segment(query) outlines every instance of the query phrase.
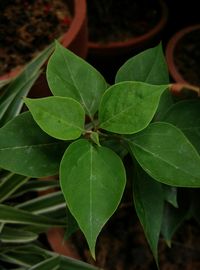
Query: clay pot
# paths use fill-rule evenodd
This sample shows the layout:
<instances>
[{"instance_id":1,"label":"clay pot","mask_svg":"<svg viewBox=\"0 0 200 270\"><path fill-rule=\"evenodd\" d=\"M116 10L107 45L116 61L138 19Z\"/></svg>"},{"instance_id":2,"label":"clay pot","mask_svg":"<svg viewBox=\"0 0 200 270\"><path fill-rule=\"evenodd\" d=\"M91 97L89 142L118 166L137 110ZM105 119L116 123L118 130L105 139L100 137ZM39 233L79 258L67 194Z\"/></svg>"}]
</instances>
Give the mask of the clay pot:
<instances>
[{"instance_id":1,"label":"clay pot","mask_svg":"<svg viewBox=\"0 0 200 270\"><path fill-rule=\"evenodd\" d=\"M148 32L143 35L136 37L131 38L125 41L111 42L105 44L97 43L90 41L88 46L89 48L89 54L101 57L108 57L110 56L115 57L121 54L124 54L128 52L132 52L135 49L142 48L146 45L148 46L157 35L161 32L165 25L167 21L168 15L168 10L166 5L164 1L160 0L158 0L158 4L160 5L161 10L161 14L159 22Z\"/></svg>"},{"instance_id":2,"label":"clay pot","mask_svg":"<svg viewBox=\"0 0 200 270\"><path fill-rule=\"evenodd\" d=\"M196 84L188 80L181 71L181 67L177 65L176 60L177 56L176 55L176 51L178 43L180 44L181 40L182 39L192 32L196 30L200 30L200 24L196 24L198 25L193 25L182 29L174 34L168 42L166 48L166 59L168 66L170 75L175 82L188 85L192 85L195 86ZM191 66L190 72L195 72ZM190 59L192 60L190 62L194 60ZM187 63L184 64L187 65Z\"/></svg>"},{"instance_id":3,"label":"clay pot","mask_svg":"<svg viewBox=\"0 0 200 270\"><path fill-rule=\"evenodd\" d=\"M106 43L101 43L93 42L89 40L88 47L88 61L98 69L106 78L108 82L112 82L115 76L116 72L119 68L126 60L144 50L157 44L161 39L160 35L165 26L167 22L168 16L168 10L167 6L163 0L158 0L158 4L160 5L161 14L160 19L156 25L149 31L141 36L133 37L127 40L123 41L118 41Z\"/></svg>"},{"instance_id":4,"label":"clay pot","mask_svg":"<svg viewBox=\"0 0 200 270\"><path fill-rule=\"evenodd\" d=\"M79 56L83 58L85 58L87 54L88 49L87 45L87 27L86 4L86 0L67 0L67 2L69 6L69 8L74 16L70 26L67 32L61 37L60 41L63 46L69 49ZM44 76L40 76L34 87L35 88L30 91L32 92L31 97L36 96L34 97L39 97L49 95L50 93L48 89L47 84L44 80ZM18 75L21 70L21 68L16 68L16 69L2 76L0 76L0 80L8 80L12 79ZM42 87L44 90L40 91ZM44 92L42 95L40 93ZM37 91L36 93L34 92Z\"/></svg>"}]
</instances>

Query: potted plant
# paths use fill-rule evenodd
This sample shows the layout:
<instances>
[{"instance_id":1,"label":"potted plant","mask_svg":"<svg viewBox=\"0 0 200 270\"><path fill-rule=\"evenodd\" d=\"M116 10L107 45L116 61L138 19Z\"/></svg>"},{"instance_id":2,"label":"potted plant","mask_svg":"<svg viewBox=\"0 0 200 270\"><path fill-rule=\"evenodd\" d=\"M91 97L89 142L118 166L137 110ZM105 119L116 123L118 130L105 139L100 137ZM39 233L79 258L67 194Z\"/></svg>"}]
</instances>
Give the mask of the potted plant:
<instances>
[{"instance_id":1,"label":"potted plant","mask_svg":"<svg viewBox=\"0 0 200 270\"><path fill-rule=\"evenodd\" d=\"M86 238L92 257L96 257L95 249L97 238L102 229L120 205L126 187L133 194L134 206L155 259L158 266L158 245L160 232L169 245L174 232L186 217L193 217L199 220L198 213L199 200L194 188L200 187L199 126L199 99L179 102L173 100L169 91L170 87L166 63L162 50L161 44L145 51L128 60L117 72L115 83L110 87L100 73L82 59L72 53L57 42L55 51L48 62L47 73L47 80L53 96L40 99L24 98L25 103L29 111L21 114L9 122L0 129L0 166L5 169L31 177L41 177L59 174L61 190L70 214L68 218L68 226L73 223L73 230L79 227ZM178 199L183 189L192 194L187 208L181 209L183 203ZM125 162L127 155L133 157L127 167ZM130 189L128 184L130 180L133 185ZM184 108L189 107L190 113Z\"/></svg>"},{"instance_id":2,"label":"potted plant","mask_svg":"<svg viewBox=\"0 0 200 270\"><path fill-rule=\"evenodd\" d=\"M59 191L46 195L46 191L58 187L58 183L55 179L47 180L41 179L39 182L38 179L33 179L1 169L0 172L0 268L3 269L44 269L66 269L81 270L98 269L87 264L53 252L46 241L45 234L49 228L58 227L65 227L66 224L65 219L66 211L63 196ZM47 60L49 51L47 49L28 64L24 70L15 79L2 89L3 93L0 98L1 109L0 118L0 126L2 126L17 115L21 110L23 103L20 96L26 96L34 82L40 73L42 64ZM40 197L37 196L40 192Z\"/></svg>"},{"instance_id":3,"label":"potted plant","mask_svg":"<svg viewBox=\"0 0 200 270\"><path fill-rule=\"evenodd\" d=\"M87 51L87 37L86 14L86 4L85 0L52 1L51 3L48 1L23 1L12 0L8 1L2 1L0 32L1 32L2 44L0 50L0 59L1 63L0 80L5 80L12 79L20 71L24 64L34 57L38 52L43 50L47 46L56 38L60 38L61 43L78 55L82 57L86 57ZM12 20L15 15L16 20Z\"/></svg>"},{"instance_id":4,"label":"potted plant","mask_svg":"<svg viewBox=\"0 0 200 270\"><path fill-rule=\"evenodd\" d=\"M172 36L168 42L166 48L166 58L168 65L170 74L173 80L178 83L187 84L199 87L200 83L199 78L199 55L198 50L199 52L199 40L200 24L191 25L181 29Z\"/></svg>"},{"instance_id":5,"label":"potted plant","mask_svg":"<svg viewBox=\"0 0 200 270\"><path fill-rule=\"evenodd\" d=\"M132 1L128 0L124 1L120 0L116 1L111 0L107 1L95 1L87 0L88 22L88 41L89 39L88 48L88 60L94 65L103 70L107 74L109 79L111 75L110 71L114 69L113 78L116 71L124 61L143 50L153 46L159 42L161 38L161 34L166 24L168 17L168 10L165 1L159 0L148 1L144 0L140 1L136 0ZM109 68L110 63L112 64L111 68Z\"/></svg>"}]
</instances>

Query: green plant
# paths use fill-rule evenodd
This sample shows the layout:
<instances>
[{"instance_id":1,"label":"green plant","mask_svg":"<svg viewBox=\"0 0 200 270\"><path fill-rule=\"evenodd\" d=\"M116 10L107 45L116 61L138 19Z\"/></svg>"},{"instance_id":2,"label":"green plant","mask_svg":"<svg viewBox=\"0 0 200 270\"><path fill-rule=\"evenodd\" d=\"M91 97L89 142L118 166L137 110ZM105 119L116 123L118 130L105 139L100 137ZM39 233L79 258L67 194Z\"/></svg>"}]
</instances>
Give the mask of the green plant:
<instances>
[{"instance_id":1,"label":"green plant","mask_svg":"<svg viewBox=\"0 0 200 270\"><path fill-rule=\"evenodd\" d=\"M122 198L126 183L126 172L123 163L125 155L131 155L134 170L130 172L132 176L134 205L155 259L158 265L157 247L161 230L168 245L175 230L185 218L193 216L199 219L197 212L199 205L197 196L192 195L188 209L181 210L181 203L177 199L177 194L182 192L182 187L190 193L196 193L195 188L200 187L199 129L200 125L199 112L199 100L178 101L173 99L171 94L167 68L163 54L161 44L145 51L128 60L117 72L115 84L109 86L100 73L87 63L62 46L57 41L55 50L48 63L47 72L47 78L49 86L54 96L40 99L24 99L29 111L21 114L2 127L0 131L0 167L30 177L39 177L60 174L60 185L68 208L86 237L91 253L95 259L95 246L97 238L102 228L116 210Z\"/></svg>"},{"instance_id":2,"label":"green plant","mask_svg":"<svg viewBox=\"0 0 200 270\"><path fill-rule=\"evenodd\" d=\"M41 179L41 181L0 169L0 269L19 269L23 270L30 269L52 269L95 270L95 268L86 264L55 253L49 250L44 241L43 236L46 231L53 226L66 227L66 209L63 194L59 191L46 195L45 194L46 191L53 188L58 188L58 182L53 179L49 180ZM0 103L0 126L2 126L21 112L23 104L22 96L27 95L36 80L44 69L44 65L54 48L54 44L52 44L47 48L27 65L24 69L16 78L11 81L6 83L1 90ZM38 197L38 192L41 195Z\"/></svg>"}]
</instances>

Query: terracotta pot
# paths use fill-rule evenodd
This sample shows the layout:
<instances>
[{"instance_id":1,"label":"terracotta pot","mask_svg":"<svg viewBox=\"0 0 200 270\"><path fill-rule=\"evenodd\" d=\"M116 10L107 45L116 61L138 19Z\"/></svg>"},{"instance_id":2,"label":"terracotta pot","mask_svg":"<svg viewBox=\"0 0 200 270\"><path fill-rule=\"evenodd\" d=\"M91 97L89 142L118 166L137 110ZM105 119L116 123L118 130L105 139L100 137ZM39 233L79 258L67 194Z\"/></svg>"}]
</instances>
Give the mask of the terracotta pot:
<instances>
[{"instance_id":1,"label":"terracotta pot","mask_svg":"<svg viewBox=\"0 0 200 270\"><path fill-rule=\"evenodd\" d=\"M61 43L64 47L68 48L79 56L83 58L85 58L87 54L88 49L87 38L87 27L86 4L86 0L67 0L67 2L71 11L74 16L72 21L68 30L62 37L60 40ZM42 94L42 96L49 95L50 93L48 89L47 90L47 85L45 81L44 76L40 76L34 87L35 89L32 90L33 95L36 96L40 97L41 96L41 86L44 90L44 94ZM17 68L2 76L0 76L0 80L8 80L12 79L18 75L21 70L21 68ZM37 89L37 93L34 94L34 93Z\"/></svg>"},{"instance_id":2,"label":"terracotta pot","mask_svg":"<svg viewBox=\"0 0 200 270\"><path fill-rule=\"evenodd\" d=\"M89 41L88 48L88 61L102 73L110 84L114 81L115 75L120 66L128 59L131 57L148 48L158 44L161 39L161 33L165 26L168 18L168 10L167 6L163 0L157 0L160 6L161 14L159 22L149 31L143 35L136 37L131 38L125 41L114 42L110 42L105 44L97 43Z\"/></svg>"},{"instance_id":3,"label":"terracotta pot","mask_svg":"<svg viewBox=\"0 0 200 270\"><path fill-rule=\"evenodd\" d=\"M184 84L191 85L191 84L195 86L196 85L192 83L187 80L180 71L175 61L176 57L175 51L178 43L180 42L183 37L195 30L196 30L200 29L200 24L196 24L198 25L193 25L182 29L173 35L167 44L166 49L166 59L168 66L170 74L172 78L175 82Z\"/></svg>"},{"instance_id":4,"label":"terracotta pot","mask_svg":"<svg viewBox=\"0 0 200 270\"><path fill-rule=\"evenodd\" d=\"M161 31L164 27L167 21L168 15L168 10L166 5L164 1L160 0L158 0L159 6L160 4L161 14L160 19L158 23L148 32L143 35L136 37L131 38L125 41L111 42L105 44L97 43L89 41L89 54L101 57L110 57L110 56L114 57L118 55L128 53L126 52L131 52L135 49L139 49L149 45Z\"/></svg>"}]
</instances>

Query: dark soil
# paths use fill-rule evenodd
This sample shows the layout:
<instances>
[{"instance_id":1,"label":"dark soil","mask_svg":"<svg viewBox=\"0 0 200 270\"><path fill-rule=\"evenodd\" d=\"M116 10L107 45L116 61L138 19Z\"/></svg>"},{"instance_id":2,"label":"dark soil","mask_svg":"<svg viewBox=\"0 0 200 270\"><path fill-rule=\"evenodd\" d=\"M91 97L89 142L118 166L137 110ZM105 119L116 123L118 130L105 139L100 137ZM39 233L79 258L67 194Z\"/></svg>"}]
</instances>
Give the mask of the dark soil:
<instances>
[{"instance_id":1,"label":"dark soil","mask_svg":"<svg viewBox=\"0 0 200 270\"><path fill-rule=\"evenodd\" d=\"M187 34L180 39L175 48L174 54L175 58L175 63L178 69L180 74L182 74L184 80L191 84L195 85L200 86L200 29L197 29Z\"/></svg>"},{"instance_id":2,"label":"dark soil","mask_svg":"<svg viewBox=\"0 0 200 270\"><path fill-rule=\"evenodd\" d=\"M131 37L136 37L142 35L150 30L159 21L160 17L160 7L157 0L95 0L87 0L88 10L89 41L90 40L94 42L106 43L114 41L123 41L128 39Z\"/></svg>"},{"instance_id":3,"label":"dark soil","mask_svg":"<svg viewBox=\"0 0 200 270\"><path fill-rule=\"evenodd\" d=\"M33 58L36 54L47 46L55 39L60 37L69 27L72 17L67 6L66 1L58 0L1 0L0 3L0 76L19 66L23 65Z\"/></svg>"},{"instance_id":4,"label":"dark soil","mask_svg":"<svg viewBox=\"0 0 200 270\"><path fill-rule=\"evenodd\" d=\"M72 240L79 249L80 256L86 261L107 270L157 270L153 257L150 251L141 226L132 207L128 206L124 206L118 210L104 228L97 241L96 256L96 263L91 257L85 240L82 234L78 232L72 236ZM196 270L200 269L200 227L192 220L184 223L184 224L175 235L172 241L172 247L168 248L163 239L160 239L159 248L159 252L160 270Z\"/></svg>"}]
</instances>

